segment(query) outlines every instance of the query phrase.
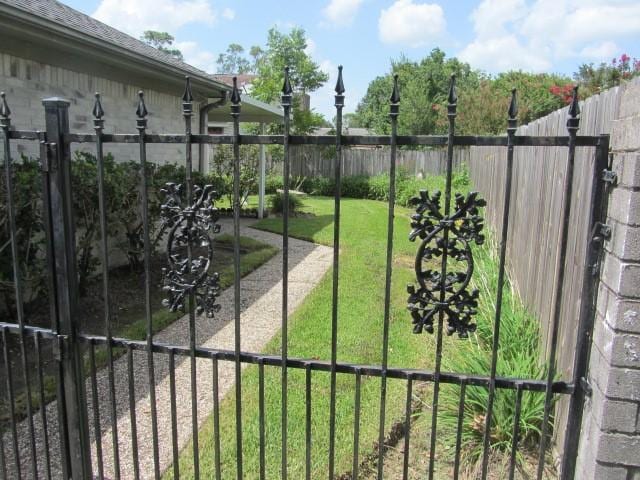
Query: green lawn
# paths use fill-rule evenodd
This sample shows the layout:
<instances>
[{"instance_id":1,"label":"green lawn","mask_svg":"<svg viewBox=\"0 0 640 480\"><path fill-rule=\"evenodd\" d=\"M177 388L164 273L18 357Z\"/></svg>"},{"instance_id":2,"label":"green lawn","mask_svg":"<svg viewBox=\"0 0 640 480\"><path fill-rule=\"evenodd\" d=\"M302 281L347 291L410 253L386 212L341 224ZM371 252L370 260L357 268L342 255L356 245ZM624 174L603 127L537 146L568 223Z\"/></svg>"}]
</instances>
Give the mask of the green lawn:
<instances>
[{"instance_id":1,"label":"green lawn","mask_svg":"<svg viewBox=\"0 0 640 480\"><path fill-rule=\"evenodd\" d=\"M387 222L387 203L346 198L342 200L338 342L338 361L362 364L381 363ZM410 209L396 207L389 352L389 365L410 368L433 368L435 352L433 335L413 335L410 317L406 309L406 284L415 282L413 266L417 245L408 241ZM477 334L462 342L456 337L444 338L443 366L444 370L487 374L490 366L492 325L495 303L497 262L495 243L489 241L485 247L474 247L477 268L471 286L480 290ZM525 378L543 378L545 370L541 365L537 321L527 312L507 282L504 295L498 375ZM331 337L332 275L331 269L290 318L289 356L329 360ZM289 374L288 437L288 478L305 478L305 371L290 369ZM259 478L259 437L258 368L250 365L242 375L243 449L244 479ZM312 478L326 478L328 467L329 419L329 373L314 372L312 378ZM265 367L266 477L280 478L281 444L281 370L275 367ZM349 473L352 465L355 379L353 375L339 374L337 383L336 448L336 474ZM329 246L333 243L333 198L305 197L303 211L314 214L290 218L289 235ZM451 471L459 386L443 385L438 447L438 478L450 478ZM359 461L371 456L376 442L379 417L380 379L362 377ZM486 409L487 389L470 386L463 428L464 459L469 468L474 468L482 438L478 423ZM497 458L504 459L509 452L515 396L514 391L498 390L492 425ZM235 478L235 396L231 393L222 401L220 418L222 478ZM535 445L541 421L541 394L526 394L524 399L521 428L523 445ZM385 430L404 417L406 381L389 380ZM201 478L214 478L214 446L213 423L210 417L201 430L199 439ZM180 456L181 477L192 477L193 451L188 444ZM424 401L420 422L430 424L431 389L416 384ZM257 228L282 233L281 218L269 218L258 223ZM423 472L426 450L413 450L411 463ZM281 339L277 335L264 350L269 353L280 354ZM423 181L429 188L443 190L443 178L431 177ZM389 455L388 473L399 472L402 460ZM457 185L454 178L454 191L467 191L467 185ZM427 445L426 437L417 442L416 447ZM173 478L170 468L164 478ZM424 436L424 429L415 433Z\"/></svg>"},{"instance_id":2,"label":"green lawn","mask_svg":"<svg viewBox=\"0 0 640 480\"><path fill-rule=\"evenodd\" d=\"M338 361L378 365L381 361L387 221L387 203L368 200L342 199L338 345ZM412 334L411 320L406 309L406 284L414 281L413 262L417 245L408 241L410 210L396 207L391 320L390 325L389 366L424 368L432 365L432 336ZM289 332L289 356L329 359L331 338L332 274L330 270L291 318ZM326 475L328 458L329 373L314 372L312 384L312 478L320 478ZM304 371L289 370L289 448L288 452L290 478L304 478L304 452L305 418ZM258 373L256 367L250 367L242 374L243 400L242 398L245 478L258 478ZM336 474L350 470L353 450L354 375L338 375L336 430ZM330 246L333 242L333 198L307 197L304 201L305 211L316 215L291 218L289 230L291 236ZM265 368L266 414L267 476L273 478L280 477L280 432L281 410L280 368ZM369 454L378 435L380 380L363 377L360 440L362 456ZM231 393L223 401L221 407L222 467L224 478L235 478L235 398ZM212 478L214 473L213 424L210 418L201 431L199 439L201 478ZM389 380L387 424L402 417L404 411L405 383ZM181 457L180 466L181 476L188 478L192 475L192 450L187 446ZM281 218L268 218L257 224L258 228L281 233ZM267 345L266 352L279 354L281 339L277 336Z\"/></svg>"}]
</instances>

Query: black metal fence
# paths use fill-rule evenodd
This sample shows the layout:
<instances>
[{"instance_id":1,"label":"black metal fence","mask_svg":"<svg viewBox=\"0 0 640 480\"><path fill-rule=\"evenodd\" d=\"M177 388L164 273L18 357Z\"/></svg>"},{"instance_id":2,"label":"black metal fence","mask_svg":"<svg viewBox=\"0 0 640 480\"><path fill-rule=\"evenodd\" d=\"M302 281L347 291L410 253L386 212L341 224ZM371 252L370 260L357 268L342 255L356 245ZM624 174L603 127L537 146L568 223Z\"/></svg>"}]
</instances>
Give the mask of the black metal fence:
<instances>
[{"instance_id":1,"label":"black metal fence","mask_svg":"<svg viewBox=\"0 0 640 480\"><path fill-rule=\"evenodd\" d=\"M481 477L487 478L493 409L497 389L509 389L517 392L508 478L514 478L522 401L524 391L543 392L545 397L537 476L542 479L549 442L548 427L555 395L571 396L570 414L567 429L561 478L572 478L579 434L584 396L588 392L585 377L595 298L593 268L598 259L597 241L589 249L583 283L584 294L573 378L558 379L554 369L565 267L561 260L556 274L552 336L546 379L497 377L497 371L511 191L511 177L514 149L525 146L566 146L568 171L564 179L564 205L561 216L559 258L566 254L575 147L593 147L596 158L589 207L595 234L602 216L604 198L600 174L607 167L608 136L578 136L579 110L576 90L569 113L567 137L527 137L515 135L517 110L515 90L509 107L507 136L460 136L455 134L457 100L453 76L448 97L449 135L403 136L397 134L400 99L396 77L390 100L391 136L348 136L341 134L344 91L341 66L335 94L336 134L329 136L302 136L289 133L293 91L286 71L282 97L284 113L283 135L240 135L241 99L235 81L231 99L233 135L196 135L191 133L192 96L188 77L183 98L184 135L147 134L147 111L141 91L137 111L137 134L104 134L104 112L98 94L93 112L95 133L70 133L67 100L45 99L46 132L11 129L9 108L3 93L0 115L3 136L7 206L18 322L0 322L2 338L10 429L0 436L0 477L11 478L26 476L51 478L45 399L42 386L41 344L50 342L55 356L61 473L64 478L104 478L98 405L111 416L114 472L120 478L113 349L122 346L127 351L129 385L137 381L132 366L132 351L146 351L151 412L154 472L139 472L135 425L135 397L130 397L134 476L161 476L155 390L154 354L168 355L173 388L176 355L190 358L191 408L194 476L199 478L198 429L198 373L195 359L209 359L214 363L215 471L219 479L221 470L217 365L221 360L235 365L236 476L243 479L243 391L241 381L241 364L259 365L260 405L264 406L264 366L281 368L281 478L287 478L288 373L291 368L306 371L307 389L314 371L330 373L328 478L335 478L337 374L353 374L356 382L353 476L357 476L361 377L380 377L379 446L384 444L388 379L407 382L406 424L411 425L411 394L414 382L425 381L434 386L427 474L431 480L435 474L440 387L442 383L460 385L459 410L464 412L466 387L474 386L488 389ZM281 356L241 351L240 206L240 144L278 144L284 147L284 197L289 197L290 145L335 145L334 173L333 298L331 314L331 350L330 359L296 358L288 355L289 202L284 200L282 247L283 276ZM147 144L185 144L186 177L183 185L168 184L162 209L163 227L168 233L168 263L163 280L169 308L189 312L189 345L171 345L155 341L152 327L149 220L147 213L148 186L144 174L141 178L145 284L146 341L113 337L109 269L103 267L104 335L89 335L79 330L75 238L70 185L70 144L94 144L98 163L97 182L100 208L101 262L108 267L109 258L103 145L114 143L139 144L139 162L145 169ZM342 147L354 145L381 145L389 147L389 196L384 307L380 365L356 365L338 361L341 177ZM453 148L476 145L505 146L507 171L502 226L499 236L499 268L490 375L442 371L443 334L465 337L475 330L474 318L479 297L468 287L473 271L472 243L483 243L481 209L485 202L475 193L465 196L452 193ZM443 196L421 192L416 198L410 240L420 239L416 261L416 286L408 286L408 306L416 334L425 331L436 335L435 369L391 368L388 364L396 163L399 146L438 146L447 148L446 188ZM233 203L235 348L231 350L200 347L196 342L196 315L215 315L219 289L217 273L209 271L213 253L210 234L218 231L212 188L193 186L191 146L195 144L232 144L234 155ZM34 328L25 323L15 217L14 180L12 173L11 142L20 140L40 142L51 320L51 328ZM17 337L23 382L26 387L29 442L27 459L20 452L8 337ZM95 387L95 346L106 346L110 394L99 399ZM174 475L178 476L175 391L172 387L171 412ZM265 471L264 413L261 409L259 451L261 478ZM311 474L310 405L307 405L306 459L307 479ZM36 355L39 379L34 396L26 358ZM90 420L94 423L98 471L91 471ZM458 421L454 477L459 475L462 421ZM84 377L92 379L93 419L89 418ZM377 478L385 477L384 448L378 448ZM422 261L433 257L442 259L439 272L427 269ZM403 476L407 478L409 440L406 436ZM466 265L461 272L450 270L451 259ZM41 414L43 429L36 431L34 417ZM84 353L88 351L90 372L85 373Z\"/></svg>"}]
</instances>

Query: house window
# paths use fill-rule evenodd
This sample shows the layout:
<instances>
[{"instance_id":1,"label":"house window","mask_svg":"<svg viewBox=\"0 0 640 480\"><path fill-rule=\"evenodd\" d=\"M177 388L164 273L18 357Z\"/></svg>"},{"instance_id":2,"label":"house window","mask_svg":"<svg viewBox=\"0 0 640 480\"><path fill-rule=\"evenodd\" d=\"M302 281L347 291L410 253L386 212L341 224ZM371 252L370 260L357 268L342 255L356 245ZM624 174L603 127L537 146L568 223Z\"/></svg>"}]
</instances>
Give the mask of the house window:
<instances>
[{"instance_id":1,"label":"house window","mask_svg":"<svg viewBox=\"0 0 640 480\"><path fill-rule=\"evenodd\" d=\"M224 127L216 126L209 126L208 129L208 134L211 135L220 135L224 133Z\"/></svg>"}]
</instances>

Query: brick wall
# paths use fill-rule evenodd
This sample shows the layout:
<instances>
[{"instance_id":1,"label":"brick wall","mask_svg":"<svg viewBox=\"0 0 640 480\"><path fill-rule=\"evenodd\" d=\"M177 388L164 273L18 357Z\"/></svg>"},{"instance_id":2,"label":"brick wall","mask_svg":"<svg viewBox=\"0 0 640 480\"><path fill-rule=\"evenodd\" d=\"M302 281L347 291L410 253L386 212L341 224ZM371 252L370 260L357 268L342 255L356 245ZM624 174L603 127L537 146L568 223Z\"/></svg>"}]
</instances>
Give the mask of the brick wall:
<instances>
[{"instance_id":1,"label":"brick wall","mask_svg":"<svg viewBox=\"0 0 640 480\"><path fill-rule=\"evenodd\" d=\"M145 93L145 102L149 112L147 133L184 133L184 124L180 97L156 91L145 86L124 83L21 58L0 52L0 90L5 91L11 111L12 129L44 129L44 109L42 105L42 98L57 96L71 101L69 116L71 132L93 132L92 112L95 92L100 92L105 113L105 133L137 133L135 112L138 99L137 93L142 88ZM184 148L180 144L147 145L148 160L161 164L184 162ZM138 147L134 144L121 145L107 144L104 152L111 152L117 160L138 160ZM39 152L37 142L12 142L14 155L22 153L28 156L37 156ZM72 150L95 151L92 144L82 145L72 145ZM197 129L198 107L194 104L193 128Z\"/></svg>"},{"instance_id":2,"label":"brick wall","mask_svg":"<svg viewBox=\"0 0 640 480\"><path fill-rule=\"evenodd\" d=\"M587 480L640 480L640 82L627 84L621 98L620 112L611 129L611 145L613 156L613 167L619 179L610 196L607 223L612 227L612 238L606 242L598 296L598 304L589 369L589 381L593 389L592 396L586 402L575 478Z\"/></svg>"}]
</instances>

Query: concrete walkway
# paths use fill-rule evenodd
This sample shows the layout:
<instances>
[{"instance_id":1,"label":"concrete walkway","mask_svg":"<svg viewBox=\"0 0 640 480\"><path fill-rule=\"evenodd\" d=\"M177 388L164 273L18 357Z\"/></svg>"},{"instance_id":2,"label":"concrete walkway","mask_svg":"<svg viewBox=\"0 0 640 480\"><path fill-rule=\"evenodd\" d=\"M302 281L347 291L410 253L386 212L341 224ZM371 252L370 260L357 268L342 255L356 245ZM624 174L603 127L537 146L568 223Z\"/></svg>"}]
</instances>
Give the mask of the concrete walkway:
<instances>
[{"instance_id":1,"label":"concrete walkway","mask_svg":"<svg viewBox=\"0 0 640 480\"><path fill-rule=\"evenodd\" d=\"M282 254L280 252L258 269L241 280L241 347L243 351L260 352L274 335L280 330L282 302ZM320 280L331 265L333 249L290 238L289 243L289 270L288 311L292 313ZM137 446L141 478L153 478L153 453L147 360L147 352L133 351L135 387ZM127 355L114 362L118 419L117 424L121 479L134 478L134 470L127 370ZM196 324L197 344L206 347L234 350L234 301L233 286L221 293L218 300L222 308L214 320L198 316ZM154 354L160 466L162 472L171 465L172 457L169 371L168 354ZM176 371L177 436L180 449L189 442L192 433L190 363L189 357L176 357ZM112 428L110 417L107 370L103 369L97 373L97 383L105 477L114 479ZM212 360L198 359L196 363L197 376L198 424L202 425L213 409L212 378ZM188 346L188 317L185 316L154 336L154 342ZM58 462L59 451L56 401L47 406L49 439L54 479L61 477ZM219 399L223 397L234 385L234 363L220 361L219 366ZM247 228L251 222L243 221L241 234L281 248L282 236ZM25 420L19 427L22 473L25 478L30 470L29 459L28 427ZM96 446L91 399L91 385L89 379L86 384L91 431L94 474L97 474ZM13 470L10 434L5 434L4 442L9 470ZM43 447L41 419L34 417L39 452ZM39 453L38 460L40 477L44 471L44 455ZM232 232L232 224L225 220L222 232Z\"/></svg>"}]
</instances>

